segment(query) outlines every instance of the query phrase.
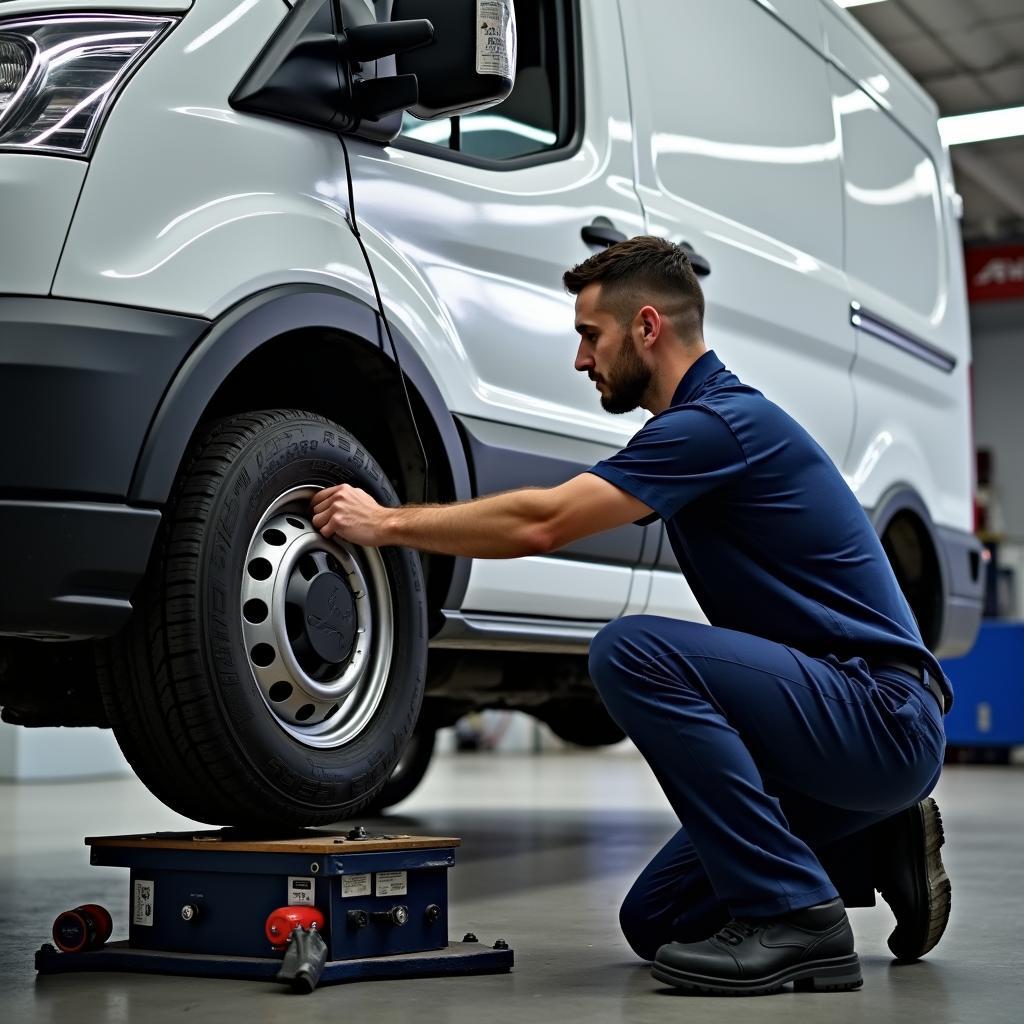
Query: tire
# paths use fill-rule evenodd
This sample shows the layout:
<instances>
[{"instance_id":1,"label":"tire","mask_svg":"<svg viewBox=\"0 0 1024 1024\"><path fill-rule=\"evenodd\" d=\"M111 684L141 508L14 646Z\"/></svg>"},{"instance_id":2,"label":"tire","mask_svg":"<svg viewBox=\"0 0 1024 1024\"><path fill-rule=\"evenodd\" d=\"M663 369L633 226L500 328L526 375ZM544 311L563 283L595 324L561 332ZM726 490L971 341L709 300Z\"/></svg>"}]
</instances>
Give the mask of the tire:
<instances>
[{"instance_id":1,"label":"tire","mask_svg":"<svg viewBox=\"0 0 1024 1024\"><path fill-rule=\"evenodd\" d=\"M365 810L372 813L381 812L399 803L412 794L422 781L430 765L436 744L436 732L432 727L416 727L408 744L392 774L385 784L371 800Z\"/></svg>"},{"instance_id":2,"label":"tire","mask_svg":"<svg viewBox=\"0 0 1024 1024\"><path fill-rule=\"evenodd\" d=\"M626 735L610 716L601 703L578 700L553 702L540 710L538 716L560 740L584 747L597 747L614 745L625 739Z\"/></svg>"},{"instance_id":3,"label":"tire","mask_svg":"<svg viewBox=\"0 0 1024 1024\"><path fill-rule=\"evenodd\" d=\"M407 548L361 548L325 540L310 524L309 498L319 489L346 481L365 490L385 506L398 501L381 468L351 434L315 414L285 409L233 416L216 424L195 446L179 478L128 628L101 648L99 663L103 701L121 749L145 785L166 804L190 818L213 824L280 829L327 824L360 812L391 775L418 717L423 695L427 646L425 597L419 558Z\"/></svg>"}]
</instances>

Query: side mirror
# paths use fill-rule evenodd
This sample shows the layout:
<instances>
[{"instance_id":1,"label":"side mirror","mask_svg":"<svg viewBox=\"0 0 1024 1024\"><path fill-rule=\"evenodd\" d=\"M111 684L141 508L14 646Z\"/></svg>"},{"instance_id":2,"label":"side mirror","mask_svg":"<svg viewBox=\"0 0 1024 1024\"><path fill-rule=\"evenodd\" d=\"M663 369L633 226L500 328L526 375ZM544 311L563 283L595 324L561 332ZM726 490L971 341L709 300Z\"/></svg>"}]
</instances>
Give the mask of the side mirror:
<instances>
[{"instance_id":1,"label":"side mirror","mask_svg":"<svg viewBox=\"0 0 1024 1024\"><path fill-rule=\"evenodd\" d=\"M296 0L293 8L231 95L230 104L238 109L386 142L398 135L404 109L423 119L467 113L493 105L507 97L513 88L516 64L516 32L513 0L392 0L391 20L377 23L368 0Z\"/></svg>"},{"instance_id":2,"label":"side mirror","mask_svg":"<svg viewBox=\"0 0 1024 1024\"><path fill-rule=\"evenodd\" d=\"M497 104L509 96L515 83L517 44L516 22L513 0L394 0L391 15L392 22L429 20L435 30L431 44L396 55L396 65L399 75L415 75L418 82L418 101L407 108L417 118L430 119L469 113Z\"/></svg>"}]
</instances>

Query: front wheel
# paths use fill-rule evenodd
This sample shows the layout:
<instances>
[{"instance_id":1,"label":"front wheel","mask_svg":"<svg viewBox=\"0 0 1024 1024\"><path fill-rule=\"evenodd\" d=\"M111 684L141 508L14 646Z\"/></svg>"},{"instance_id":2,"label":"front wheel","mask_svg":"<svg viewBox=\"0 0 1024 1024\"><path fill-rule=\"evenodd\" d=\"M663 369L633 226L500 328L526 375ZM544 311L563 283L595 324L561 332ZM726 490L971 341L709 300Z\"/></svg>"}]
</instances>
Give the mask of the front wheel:
<instances>
[{"instance_id":1,"label":"front wheel","mask_svg":"<svg viewBox=\"0 0 1024 1024\"><path fill-rule=\"evenodd\" d=\"M187 817L215 824L275 828L327 824L362 810L393 772L418 716L423 694L427 650L424 590L419 558L406 548L364 548L321 536L311 523L310 497L321 488L345 482L364 489L383 505L397 505L396 496L377 462L350 433L316 415L299 411L275 410L232 417L217 424L196 447L177 484L132 621L125 632L108 644L100 662L104 701L121 748L144 783L163 801Z\"/></svg>"}]
</instances>

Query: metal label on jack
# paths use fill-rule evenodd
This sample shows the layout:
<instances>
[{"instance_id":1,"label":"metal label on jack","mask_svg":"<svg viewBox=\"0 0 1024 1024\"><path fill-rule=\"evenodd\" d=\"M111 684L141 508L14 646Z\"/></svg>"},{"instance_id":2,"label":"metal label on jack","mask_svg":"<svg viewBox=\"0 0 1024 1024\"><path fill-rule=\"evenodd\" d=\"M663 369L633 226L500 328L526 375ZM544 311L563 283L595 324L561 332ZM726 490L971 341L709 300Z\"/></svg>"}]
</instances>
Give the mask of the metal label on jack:
<instances>
[{"instance_id":1,"label":"metal label on jack","mask_svg":"<svg viewBox=\"0 0 1024 1024\"><path fill-rule=\"evenodd\" d=\"M407 871L392 871L390 872L377 872L376 877L376 884L375 895L379 897L383 896L387 897L403 895L407 895Z\"/></svg>"},{"instance_id":2,"label":"metal label on jack","mask_svg":"<svg viewBox=\"0 0 1024 1024\"><path fill-rule=\"evenodd\" d=\"M342 898L357 897L363 897L371 895L371 874L344 875L341 880L341 892Z\"/></svg>"},{"instance_id":3,"label":"metal label on jack","mask_svg":"<svg viewBox=\"0 0 1024 1024\"><path fill-rule=\"evenodd\" d=\"M143 880L135 879L133 886L133 912L132 923L137 926L154 926L154 882L150 880Z\"/></svg>"},{"instance_id":4,"label":"metal label on jack","mask_svg":"<svg viewBox=\"0 0 1024 1024\"><path fill-rule=\"evenodd\" d=\"M300 877L288 876L288 905L311 906L315 904L315 879L311 877Z\"/></svg>"}]
</instances>

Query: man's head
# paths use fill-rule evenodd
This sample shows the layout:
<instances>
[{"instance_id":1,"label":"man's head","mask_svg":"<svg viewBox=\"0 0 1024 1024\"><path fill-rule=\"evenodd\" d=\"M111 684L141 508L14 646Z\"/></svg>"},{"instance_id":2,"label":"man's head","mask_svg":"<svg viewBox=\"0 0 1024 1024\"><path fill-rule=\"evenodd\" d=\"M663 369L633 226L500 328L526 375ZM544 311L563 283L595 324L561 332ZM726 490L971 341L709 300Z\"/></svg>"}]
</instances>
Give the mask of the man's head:
<instances>
[{"instance_id":1,"label":"man's head","mask_svg":"<svg viewBox=\"0 0 1024 1024\"><path fill-rule=\"evenodd\" d=\"M615 244L567 272L563 279L566 289L576 297L576 328L581 337L574 368L589 375L601 391L601 404L607 412L624 413L640 407L652 409L669 384L674 385L688 365L704 351L703 331L704 297L689 260L681 247L659 238L644 236Z\"/></svg>"}]
</instances>

